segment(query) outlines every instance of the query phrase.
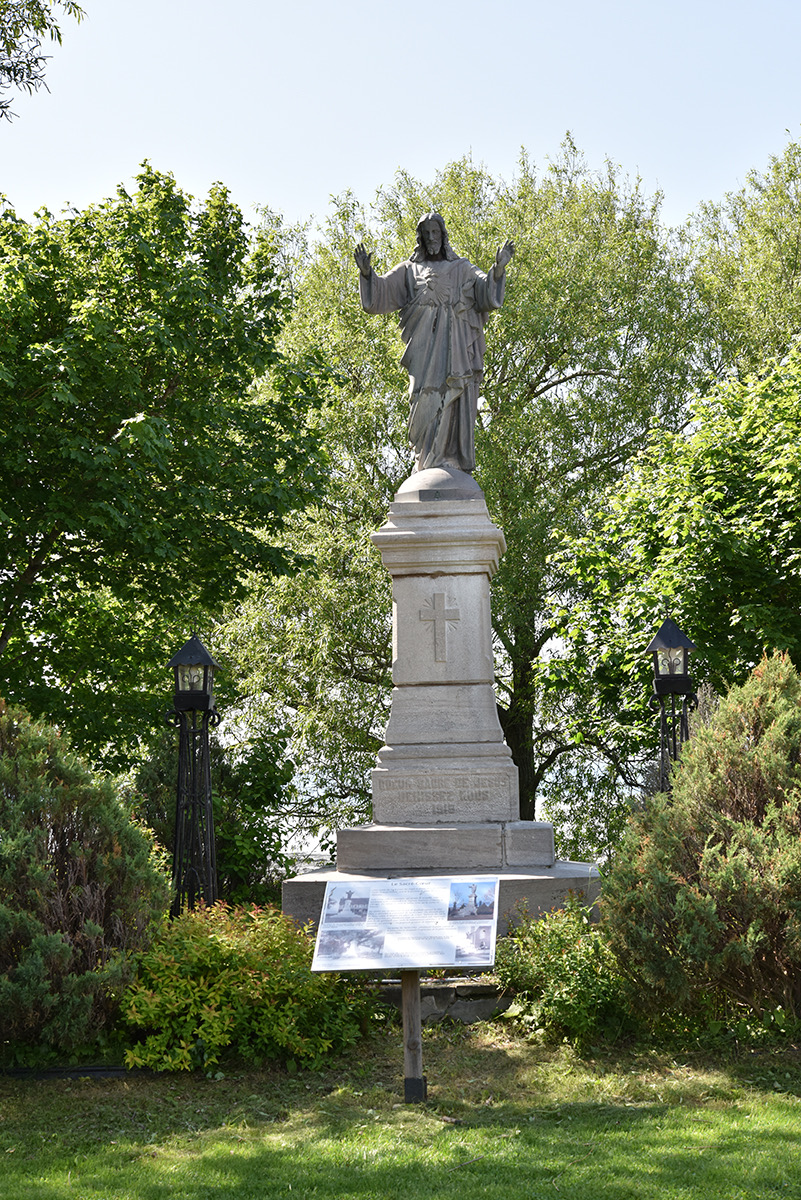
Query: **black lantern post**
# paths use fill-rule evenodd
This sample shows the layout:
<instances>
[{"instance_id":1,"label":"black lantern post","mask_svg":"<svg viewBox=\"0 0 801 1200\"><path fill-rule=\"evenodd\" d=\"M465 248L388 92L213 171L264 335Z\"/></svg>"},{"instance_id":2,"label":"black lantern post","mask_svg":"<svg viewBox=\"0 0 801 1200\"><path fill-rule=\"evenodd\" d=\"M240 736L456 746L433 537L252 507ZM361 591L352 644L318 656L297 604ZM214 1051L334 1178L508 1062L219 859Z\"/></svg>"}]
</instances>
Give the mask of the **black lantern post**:
<instances>
[{"instance_id":1,"label":"black lantern post","mask_svg":"<svg viewBox=\"0 0 801 1200\"><path fill-rule=\"evenodd\" d=\"M652 706L660 708L660 791L667 792L672 789L670 763L676 761L682 746L689 738L689 710L697 706L697 697L694 692L694 684L689 672L689 655L697 648L668 616L647 649L653 655L654 669L654 695L651 699ZM676 703L680 697L680 708Z\"/></svg>"},{"instance_id":2,"label":"black lantern post","mask_svg":"<svg viewBox=\"0 0 801 1200\"><path fill-rule=\"evenodd\" d=\"M185 905L191 910L201 901L211 905L217 898L217 880L209 753L209 728L217 725L220 719L213 702L213 675L217 664L197 636L193 635L168 664L175 672L174 708L167 715L167 721L179 728L179 754L174 845L172 917L178 915Z\"/></svg>"}]
</instances>

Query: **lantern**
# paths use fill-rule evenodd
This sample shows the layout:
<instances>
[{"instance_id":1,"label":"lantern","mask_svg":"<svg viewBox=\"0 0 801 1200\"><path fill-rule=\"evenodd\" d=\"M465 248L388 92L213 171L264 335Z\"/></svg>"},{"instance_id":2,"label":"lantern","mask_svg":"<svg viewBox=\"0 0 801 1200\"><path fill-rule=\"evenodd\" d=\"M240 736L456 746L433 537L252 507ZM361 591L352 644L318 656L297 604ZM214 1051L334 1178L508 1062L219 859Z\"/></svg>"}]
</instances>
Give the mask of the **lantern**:
<instances>
[{"instance_id":1,"label":"lantern","mask_svg":"<svg viewBox=\"0 0 801 1200\"><path fill-rule=\"evenodd\" d=\"M174 704L177 711L209 711L213 709L213 683L214 671L219 665L212 657L197 636L193 635L167 665L175 670L175 689Z\"/></svg>"},{"instance_id":2,"label":"lantern","mask_svg":"<svg viewBox=\"0 0 801 1200\"><path fill-rule=\"evenodd\" d=\"M652 653L654 664L654 691L657 696L670 694L689 695L693 693L693 682L689 672L689 656L697 647L685 636L672 619L667 617L648 647L648 652Z\"/></svg>"}]
</instances>

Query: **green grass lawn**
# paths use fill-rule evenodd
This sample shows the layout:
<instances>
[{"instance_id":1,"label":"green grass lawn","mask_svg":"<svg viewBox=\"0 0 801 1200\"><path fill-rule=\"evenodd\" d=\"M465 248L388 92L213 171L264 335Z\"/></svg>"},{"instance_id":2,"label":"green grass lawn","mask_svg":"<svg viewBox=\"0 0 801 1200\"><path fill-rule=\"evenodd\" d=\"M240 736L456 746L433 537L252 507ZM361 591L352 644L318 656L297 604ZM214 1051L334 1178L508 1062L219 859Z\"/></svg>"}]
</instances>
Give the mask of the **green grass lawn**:
<instances>
[{"instance_id":1,"label":"green grass lawn","mask_svg":"<svg viewBox=\"0 0 801 1200\"><path fill-rule=\"evenodd\" d=\"M0 1077L0 1197L4 1200L208 1200L212 1198L438 1200L447 1198L615 1200L801 1197L801 1050L746 1052L722 1057L606 1054L580 1059L567 1048L553 1050L530 1044L498 1024L425 1030L425 1061L430 1101L424 1106L402 1105L402 1054L399 1029L382 1034L327 1073L237 1070L216 1081L194 1076L139 1076L107 1081L23 1081Z\"/></svg>"}]
</instances>

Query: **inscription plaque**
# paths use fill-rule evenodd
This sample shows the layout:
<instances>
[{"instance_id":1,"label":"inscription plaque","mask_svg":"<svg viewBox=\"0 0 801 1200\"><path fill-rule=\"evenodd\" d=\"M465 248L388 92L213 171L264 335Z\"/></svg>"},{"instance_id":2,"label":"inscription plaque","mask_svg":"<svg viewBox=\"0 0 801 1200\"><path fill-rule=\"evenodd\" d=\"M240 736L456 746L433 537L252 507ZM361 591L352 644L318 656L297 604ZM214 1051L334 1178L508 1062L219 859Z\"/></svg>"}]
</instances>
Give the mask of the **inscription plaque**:
<instances>
[{"instance_id":1,"label":"inscription plaque","mask_svg":"<svg viewBox=\"0 0 801 1200\"><path fill-rule=\"evenodd\" d=\"M438 772L436 776L422 774L397 776L375 774L373 778L373 786L375 794L387 799L400 799L419 802L432 807L432 811L446 813L455 812L461 804L490 802L499 796L510 797L510 780L506 774L479 774L471 772L448 773Z\"/></svg>"}]
</instances>

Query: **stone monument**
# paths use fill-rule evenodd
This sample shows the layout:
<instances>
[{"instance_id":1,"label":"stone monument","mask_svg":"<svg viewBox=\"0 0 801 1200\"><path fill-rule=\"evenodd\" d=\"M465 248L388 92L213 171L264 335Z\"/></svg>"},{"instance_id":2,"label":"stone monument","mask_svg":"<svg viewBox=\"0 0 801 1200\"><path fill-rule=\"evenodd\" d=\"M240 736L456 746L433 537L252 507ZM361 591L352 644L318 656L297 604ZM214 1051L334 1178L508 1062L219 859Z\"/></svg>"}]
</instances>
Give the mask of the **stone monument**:
<instances>
[{"instance_id":1,"label":"stone monument","mask_svg":"<svg viewBox=\"0 0 801 1200\"><path fill-rule=\"evenodd\" d=\"M337 832L336 867L319 869L286 881L283 888L283 910L301 921L318 920L328 879L480 873L500 876L499 933L506 932L508 913L522 900L533 915L559 904L571 889L594 901L600 888L595 865L555 861L553 827L547 822L519 820L518 773L503 738L495 700L489 584L506 546L503 534L491 521L481 488L472 477L475 416L483 371L483 327L490 311L503 303L506 267L515 252L511 241L500 248L488 276L452 252L442 217L429 213L418 225L418 246L409 259L382 277L375 274L363 244L355 249L363 308L370 313L398 311L405 350L402 360L410 375L409 433L418 468L396 493L386 524L371 536L393 581L393 693L386 739L372 776L373 823Z\"/></svg>"}]
</instances>

